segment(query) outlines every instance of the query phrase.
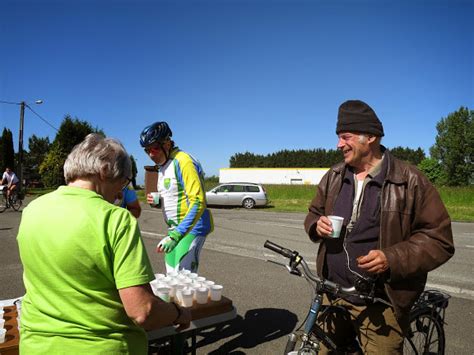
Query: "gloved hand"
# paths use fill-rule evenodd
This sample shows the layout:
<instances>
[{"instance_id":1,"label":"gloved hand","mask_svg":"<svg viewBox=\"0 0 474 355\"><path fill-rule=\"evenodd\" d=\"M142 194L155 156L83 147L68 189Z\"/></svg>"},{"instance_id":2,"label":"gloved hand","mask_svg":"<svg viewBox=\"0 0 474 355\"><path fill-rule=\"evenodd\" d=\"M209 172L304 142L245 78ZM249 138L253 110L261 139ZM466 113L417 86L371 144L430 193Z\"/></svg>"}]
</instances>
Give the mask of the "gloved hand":
<instances>
[{"instance_id":1,"label":"gloved hand","mask_svg":"<svg viewBox=\"0 0 474 355\"><path fill-rule=\"evenodd\" d=\"M176 246L178 243L170 237L168 236L164 238L158 243L156 251L159 253L164 252L168 253L172 251Z\"/></svg>"},{"instance_id":2,"label":"gloved hand","mask_svg":"<svg viewBox=\"0 0 474 355\"><path fill-rule=\"evenodd\" d=\"M168 232L168 236L162 239L158 245L157 246L157 252L163 252L170 253L176 246L183 237L179 232L174 229L170 229Z\"/></svg>"}]
</instances>

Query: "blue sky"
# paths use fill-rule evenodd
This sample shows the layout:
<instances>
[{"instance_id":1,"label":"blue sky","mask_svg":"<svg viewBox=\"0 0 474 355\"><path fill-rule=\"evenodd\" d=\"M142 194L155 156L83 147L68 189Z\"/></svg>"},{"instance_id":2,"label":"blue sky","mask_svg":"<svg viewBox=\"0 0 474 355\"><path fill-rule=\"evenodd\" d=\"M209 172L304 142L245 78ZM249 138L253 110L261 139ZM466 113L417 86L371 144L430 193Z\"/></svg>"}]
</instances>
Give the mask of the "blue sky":
<instances>
[{"instance_id":1,"label":"blue sky","mask_svg":"<svg viewBox=\"0 0 474 355\"><path fill-rule=\"evenodd\" d=\"M347 99L362 99L373 107L382 121L386 132L383 142L388 147L403 146L415 149L421 147L428 153L435 140L437 121L463 106L474 109L474 68L472 19L474 14L474 1L386 1L382 0L284 1L261 0L247 1L142 1L43 1L3 0L0 9L0 100L18 102L23 100L51 124L58 127L67 113L104 130L107 135L119 139L136 159L139 167L139 182L143 181L142 165L151 164L139 145L139 135L143 127L155 121L166 120L172 127L177 145L200 160L207 175L218 175L219 168L228 167L230 157L235 153L248 151L259 154L267 154L283 149L336 148L335 124L338 106ZM27 109L25 116L25 149L30 135L54 138L56 132ZM5 126L12 130L18 149L19 106L0 104L0 130ZM36 99L44 99L40 107L33 104Z\"/></svg>"}]
</instances>

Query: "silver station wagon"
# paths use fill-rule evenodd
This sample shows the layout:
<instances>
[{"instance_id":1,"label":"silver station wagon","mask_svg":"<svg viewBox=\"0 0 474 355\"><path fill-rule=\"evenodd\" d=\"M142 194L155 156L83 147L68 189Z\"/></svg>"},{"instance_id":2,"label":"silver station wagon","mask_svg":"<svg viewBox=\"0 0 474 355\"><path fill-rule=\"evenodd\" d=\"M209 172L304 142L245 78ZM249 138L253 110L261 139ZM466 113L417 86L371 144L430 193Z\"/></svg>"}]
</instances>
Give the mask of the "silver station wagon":
<instances>
[{"instance_id":1,"label":"silver station wagon","mask_svg":"<svg viewBox=\"0 0 474 355\"><path fill-rule=\"evenodd\" d=\"M207 204L210 205L233 206L242 206L248 209L250 209L256 206L265 206L268 201L264 187L260 184L248 183L223 183L212 189L206 193Z\"/></svg>"}]
</instances>

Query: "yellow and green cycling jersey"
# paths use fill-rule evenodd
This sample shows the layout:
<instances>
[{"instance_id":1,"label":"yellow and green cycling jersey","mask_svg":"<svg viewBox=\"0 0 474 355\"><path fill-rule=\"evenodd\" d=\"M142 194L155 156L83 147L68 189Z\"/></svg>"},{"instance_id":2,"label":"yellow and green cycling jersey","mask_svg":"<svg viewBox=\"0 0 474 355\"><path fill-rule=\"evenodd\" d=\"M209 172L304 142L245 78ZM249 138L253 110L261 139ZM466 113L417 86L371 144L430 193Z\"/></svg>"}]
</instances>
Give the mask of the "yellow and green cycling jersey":
<instances>
[{"instance_id":1,"label":"yellow and green cycling jersey","mask_svg":"<svg viewBox=\"0 0 474 355\"><path fill-rule=\"evenodd\" d=\"M176 147L171 152L168 161L159 169L158 186L157 186L161 196L165 221L169 227L174 229L174 233L178 232L182 236L190 233L196 236L204 236L213 231L213 223L211 213L206 207L206 203L203 180L203 171L199 162L190 155L180 150Z\"/></svg>"}]
</instances>

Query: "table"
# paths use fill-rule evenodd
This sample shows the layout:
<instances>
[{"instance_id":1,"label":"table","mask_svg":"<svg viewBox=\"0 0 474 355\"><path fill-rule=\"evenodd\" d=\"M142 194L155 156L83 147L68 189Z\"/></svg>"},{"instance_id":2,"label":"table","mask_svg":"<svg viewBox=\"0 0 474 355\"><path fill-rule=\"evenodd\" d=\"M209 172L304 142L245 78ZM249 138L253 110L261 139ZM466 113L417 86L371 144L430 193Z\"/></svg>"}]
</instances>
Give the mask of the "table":
<instances>
[{"instance_id":1,"label":"table","mask_svg":"<svg viewBox=\"0 0 474 355\"><path fill-rule=\"evenodd\" d=\"M192 341L191 351L194 355L196 352L196 336L198 331L213 327L230 321L237 316L237 312L230 299L223 296L221 300L216 302L211 301L203 305L195 303L190 309L192 320L190 326L186 329L178 332L174 326L170 326L147 332L147 337L150 344L166 338L172 338L177 335L181 334L186 337L190 337ZM5 328L7 331L5 342L0 345L0 355L18 355L19 335L17 320L17 313L16 306L4 306L4 310Z\"/></svg>"},{"instance_id":2,"label":"table","mask_svg":"<svg viewBox=\"0 0 474 355\"><path fill-rule=\"evenodd\" d=\"M183 337L190 338L192 342L191 347L192 354L196 354L196 336L198 332L230 321L237 316L237 312L230 299L223 296L221 300L216 302L211 301L206 304L195 304L190 308L192 321L189 327L181 331L177 331L175 326L171 326L146 332L149 344L168 338L172 338L178 335L182 335Z\"/></svg>"},{"instance_id":3,"label":"table","mask_svg":"<svg viewBox=\"0 0 474 355\"><path fill-rule=\"evenodd\" d=\"M4 343L0 344L0 355L18 355L19 334L17 322L17 313L16 306L4 306L4 315L5 323L4 327L7 331Z\"/></svg>"}]
</instances>

